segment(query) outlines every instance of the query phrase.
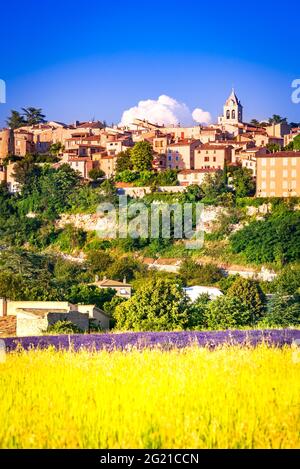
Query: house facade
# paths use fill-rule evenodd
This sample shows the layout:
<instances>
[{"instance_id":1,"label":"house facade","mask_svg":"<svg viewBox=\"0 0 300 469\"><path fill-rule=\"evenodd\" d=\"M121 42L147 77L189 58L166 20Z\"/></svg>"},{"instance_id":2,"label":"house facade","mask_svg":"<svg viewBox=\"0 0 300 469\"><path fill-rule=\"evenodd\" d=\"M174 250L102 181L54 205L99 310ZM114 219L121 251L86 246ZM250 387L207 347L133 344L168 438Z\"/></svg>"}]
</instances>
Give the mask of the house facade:
<instances>
[{"instance_id":1,"label":"house facade","mask_svg":"<svg viewBox=\"0 0 300 469\"><path fill-rule=\"evenodd\" d=\"M256 182L257 186L256 195L258 197L300 197L300 152L288 151L284 151L271 154L257 156L257 175Z\"/></svg>"}]
</instances>

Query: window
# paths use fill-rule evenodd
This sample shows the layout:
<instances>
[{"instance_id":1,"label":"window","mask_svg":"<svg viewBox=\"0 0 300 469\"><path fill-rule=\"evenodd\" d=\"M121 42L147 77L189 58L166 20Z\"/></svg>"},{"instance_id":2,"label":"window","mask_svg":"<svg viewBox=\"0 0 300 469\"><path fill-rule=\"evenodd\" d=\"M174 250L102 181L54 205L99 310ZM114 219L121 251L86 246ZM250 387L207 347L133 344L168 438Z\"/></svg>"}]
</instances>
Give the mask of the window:
<instances>
[{"instance_id":1,"label":"window","mask_svg":"<svg viewBox=\"0 0 300 469\"><path fill-rule=\"evenodd\" d=\"M213 157L213 161L216 162L216 157Z\"/></svg>"},{"instance_id":2,"label":"window","mask_svg":"<svg viewBox=\"0 0 300 469\"><path fill-rule=\"evenodd\" d=\"M266 170L262 170L261 172L261 176L262 178L266 178Z\"/></svg>"},{"instance_id":3,"label":"window","mask_svg":"<svg viewBox=\"0 0 300 469\"><path fill-rule=\"evenodd\" d=\"M209 157L204 157L204 161L207 162L209 161Z\"/></svg>"},{"instance_id":4,"label":"window","mask_svg":"<svg viewBox=\"0 0 300 469\"><path fill-rule=\"evenodd\" d=\"M275 166L275 158L271 158L270 161L270 166Z\"/></svg>"},{"instance_id":5,"label":"window","mask_svg":"<svg viewBox=\"0 0 300 469\"><path fill-rule=\"evenodd\" d=\"M229 119L230 119L230 112L228 109L226 113L226 118Z\"/></svg>"},{"instance_id":6,"label":"window","mask_svg":"<svg viewBox=\"0 0 300 469\"><path fill-rule=\"evenodd\" d=\"M296 166L297 159L296 158L292 158L292 162L291 160L292 166Z\"/></svg>"},{"instance_id":7,"label":"window","mask_svg":"<svg viewBox=\"0 0 300 469\"><path fill-rule=\"evenodd\" d=\"M175 161L179 161L179 157L177 155L175 159L177 160Z\"/></svg>"},{"instance_id":8,"label":"window","mask_svg":"<svg viewBox=\"0 0 300 469\"><path fill-rule=\"evenodd\" d=\"M234 110L232 110L232 119L235 119L236 117L236 111Z\"/></svg>"},{"instance_id":9,"label":"window","mask_svg":"<svg viewBox=\"0 0 300 469\"><path fill-rule=\"evenodd\" d=\"M262 189L266 189L266 181L262 181L261 183L261 187Z\"/></svg>"},{"instance_id":10,"label":"window","mask_svg":"<svg viewBox=\"0 0 300 469\"><path fill-rule=\"evenodd\" d=\"M297 172L294 168L291 173L292 178L296 178L297 176Z\"/></svg>"},{"instance_id":11,"label":"window","mask_svg":"<svg viewBox=\"0 0 300 469\"><path fill-rule=\"evenodd\" d=\"M283 180L282 188L285 189L289 188L288 187L288 181L287 180Z\"/></svg>"},{"instance_id":12,"label":"window","mask_svg":"<svg viewBox=\"0 0 300 469\"><path fill-rule=\"evenodd\" d=\"M209 151L207 149L206 154L209 154Z\"/></svg>"},{"instance_id":13,"label":"window","mask_svg":"<svg viewBox=\"0 0 300 469\"><path fill-rule=\"evenodd\" d=\"M283 166L288 166L288 158L284 158L283 161Z\"/></svg>"},{"instance_id":14,"label":"window","mask_svg":"<svg viewBox=\"0 0 300 469\"><path fill-rule=\"evenodd\" d=\"M275 172L276 171L272 170L270 172L270 177L273 178L275 177Z\"/></svg>"},{"instance_id":15,"label":"window","mask_svg":"<svg viewBox=\"0 0 300 469\"><path fill-rule=\"evenodd\" d=\"M172 160L172 156L170 156L172 155L168 156L168 161L171 161Z\"/></svg>"},{"instance_id":16,"label":"window","mask_svg":"<svg viewBox=\"0 0 300 469\"><path fill-rule=\"evenodd\" d=\"M261 160L261 164L262 166L266 166L266 158L262 158Z\"/></svg>"},{"instance_id":17,"label":"window","mask_svg":"<svg viewBox=\"0 0 300 469\"><path fill-rule=\"evenodd\" d=\"M275 181L270 181L270 189L275 189Z\"/></svg>"},{"instance_id":18,"label":"window","mask_svg":"<svg viewBox=\"0 0 300 469\"><path fill-rule=\"evenodd\" d=\"M286 178L288 177L288 171L287 170L283 170L283 177Z\"/></svg>"},{"instance_id":19,"label":"window","mask_svg":"<svg viewBox=\"0 0 300 469\"><path fill-rule=\"evenodd\" d=\"M291 189L296 189L297 185L297 184L296 180L292 180L291 183Z\"/></svg>"}]
</instances>

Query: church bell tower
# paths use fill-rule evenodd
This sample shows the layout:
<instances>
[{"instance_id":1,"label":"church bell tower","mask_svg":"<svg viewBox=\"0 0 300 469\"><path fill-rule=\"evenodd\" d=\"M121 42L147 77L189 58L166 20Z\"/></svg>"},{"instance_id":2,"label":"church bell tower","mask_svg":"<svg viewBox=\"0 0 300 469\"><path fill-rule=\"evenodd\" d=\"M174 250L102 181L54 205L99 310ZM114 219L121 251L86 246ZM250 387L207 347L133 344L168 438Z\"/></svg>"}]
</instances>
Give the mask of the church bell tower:
<instances>
[{"instance_id":1,"label":"church bell tower","mask_svg":"<svg viewBox=\"0 0 300 469\"><path fill-rule=\"evenodd\" d=\"M235 93L234 89L232 89L232 91L225 104L223 108L223 116L219 116L219 124L229 124L236 125L243 122L243 107L240 102Z\"/></svg>"}]
</instances>

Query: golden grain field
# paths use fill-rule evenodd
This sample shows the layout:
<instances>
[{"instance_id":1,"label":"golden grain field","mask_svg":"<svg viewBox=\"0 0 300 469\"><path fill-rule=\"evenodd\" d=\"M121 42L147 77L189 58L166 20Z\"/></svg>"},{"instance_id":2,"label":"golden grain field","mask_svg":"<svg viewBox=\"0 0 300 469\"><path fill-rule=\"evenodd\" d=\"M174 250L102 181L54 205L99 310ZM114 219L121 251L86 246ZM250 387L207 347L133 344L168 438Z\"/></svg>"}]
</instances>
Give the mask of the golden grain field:
<instances>
[{"instance_id":1,"label":"golden grain field","mask_svg":"<svg viewBox=\"0 0 300 469\"><path fill-rule=\"evenodd\" d=\"M52 350L11 353L0 367L1 398L0 403L0 448L300 448L300 364L293 360L293 351L288 347L279 350L262 345L256 348L227 347L212 351L194 347L166 352L155 350L91 353L83 351L78 353Z\"/></svg>"}]
</instances>

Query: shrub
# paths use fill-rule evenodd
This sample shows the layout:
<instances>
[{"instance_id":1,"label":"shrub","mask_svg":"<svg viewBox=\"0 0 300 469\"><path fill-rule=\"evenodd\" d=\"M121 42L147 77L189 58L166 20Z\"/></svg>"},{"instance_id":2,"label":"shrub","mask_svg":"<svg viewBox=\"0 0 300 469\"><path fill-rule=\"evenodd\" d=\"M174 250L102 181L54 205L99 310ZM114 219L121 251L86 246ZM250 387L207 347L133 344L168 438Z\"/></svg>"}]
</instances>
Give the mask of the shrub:
<instances>
[{"instance_id":1,"label":"shrub","mask_svg":"<svg viewBox=\"0 0 300 469\"><path fill-rule=\"evenodd\" d=\"M238 253L243 252L249 262L262 263L274 262L283 263L299 261L300 255L300 213L283 209L280 213L276 213L270 216L266 220L260 221L254 221L236 233L231 238L231 245L233 253Z\"/></svg>"},{"instance_id":2,"label":"shrub","mask_svg":"<svg viewBox=\"0 0 300 469\"><path fill-rule=\"evenodd\" d=\"M116 326L118 329L140 331L165 331L177 329L184 329L188 321L188 301L181 287L174 281L168 279L156 278L146 280L129 300L117 306L115 312L115 317L117 321Z\"/></svg>"},{"instance_id":3,"label":"shrub","mask_svg":"<svg viewBox=\"0 0 300 469\"><path fill-rule=\"evenodd\" d=\"M258 320L263 314L265 306L266 299L257 281L240 277L233 282L233 283L227 292L227 297L238 298L247 308L251 312L252 316L252 321Z\"/></svg>"},{"instance_id":4,"label":"shrub","mask_svg":"<svg viewBox=\"0 0 300 469\"><path fill-rule=\"evenodd\" d=\"M194 285L198 284L203 285L210 285L215 283L219 281L223 276L221 271L218 267L213 264L199 264L189 258L186 258L180 267L179 273L183 280L190 285Z\"/></svg>"},{"instance_id":5,"label":"shrub","mask_svg":"<svg viewBox=\"0 0 300 469\"><path fill-rule=\"evenodd\" d=\"M276 295L271 301L268 310L266 314L260 323L261 326L266 327L277 327L300 326L300 301L299 297L289 296L282 296Z\"/></svg>"},{"instance_id":6,"label":"shrub","mask_svg":"<svg viewBox=\"0 0 300 469\"><path fill-rule=\"evenodd\" d=\"M210 329L223 329L234 328L252 325L253 323L253 318L252 313L249 309L246 304L242 302L239 298L235 297L222 296L210 302L207 309L205 314L207 327Z\"/></svg>"},{"instance_id":7,"label":"shrub","mask_svg":"<svg viewBox=\"0 0 300 469\"><path fill-rule=\"evenodd\" d=\"M82 329L81 329L70 321L62 320L64 321L58 321L55 323L49 326L47 330L47 333L54 334L66 334L83 333Z\"/></svg>"},{"instance_id":8,"label":"shrub","mask_svg":"<svg viewBox=\"0 0 300 469\"><path fill-rule=\"evenodd\" d=\"M207 327L207 315L206 317L207 310L210 300L209 294L202 294L193 302L189 309L188 322L188 327L191 329L201 329Z\"/></svg>"},{"instance_id":9,"label":"shrub","mask_svg":"<svg viewBox=\"0 0 300 469\"><path fill-rule=\"evenodd\" d=\"M111 256L107 253L102 251L94 250L90 250L87 254L87 264L90 270L93 274L100 274L104 272L113 264L113 260Z\"/></svg>"}]
</instances>

